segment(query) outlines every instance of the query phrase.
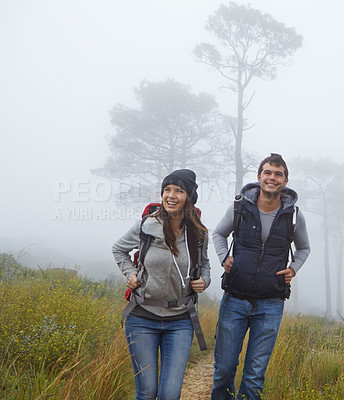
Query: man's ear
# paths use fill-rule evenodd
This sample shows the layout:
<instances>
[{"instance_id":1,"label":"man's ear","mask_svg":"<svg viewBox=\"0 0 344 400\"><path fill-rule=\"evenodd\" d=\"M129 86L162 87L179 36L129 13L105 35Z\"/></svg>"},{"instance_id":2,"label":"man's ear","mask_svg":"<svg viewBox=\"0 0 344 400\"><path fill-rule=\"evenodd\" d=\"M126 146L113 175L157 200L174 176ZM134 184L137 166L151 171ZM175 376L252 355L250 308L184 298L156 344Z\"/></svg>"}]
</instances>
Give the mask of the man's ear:
<instances>
[{"instance_id":1,"label":"man's ear","mask_svg":"<svg viewBox=\"0 0 344 400\"><path fill-rule=\"evenodd\" d=\"M286 186L288 182L288 178L286 178L284 184L284 186Z\"/></svg>"}]
</instances>

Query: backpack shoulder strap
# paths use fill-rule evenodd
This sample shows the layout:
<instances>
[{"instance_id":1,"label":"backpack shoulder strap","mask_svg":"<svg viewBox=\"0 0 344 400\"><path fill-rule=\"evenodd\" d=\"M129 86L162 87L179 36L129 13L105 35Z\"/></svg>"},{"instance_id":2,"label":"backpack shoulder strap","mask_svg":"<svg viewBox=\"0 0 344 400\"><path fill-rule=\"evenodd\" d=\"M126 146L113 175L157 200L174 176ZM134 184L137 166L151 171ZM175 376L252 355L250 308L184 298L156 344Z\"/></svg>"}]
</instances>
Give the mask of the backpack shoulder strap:
<instances>
[{"instance_id":1,"label":"backpack shoulder strap","mask_svg":"<svg viewBox=\"0 0 344 400\"><path fill-rule=\"evenodd\" d=\"M299 208L295 205L294 204L293 211L291 221L290 238L290 242L294 241L295 228L296 226L298 210Z\"/></svg>"},{"instance_id":2,"label":"backpack shoulder strap","mask_svg":"<svg viewBox=\"0 0 344 400\"><path fill-rule=\"evenodd\" d=\"M198 280L200 278L201 274L202 256L203 245L203 241L202 241L198 243L198 258L196 266L193 270L193 271L192 275L194 280Z\"/></svg>"},{"instance_id":3,"label":"backpack shoulder strap","mask_svg":"<svg viewBox=\"0 0 344 400\"><path fill-rule=\"evenodd\" d=\"M143 262L149 247L151 243L155 238L154 236L147 234L143 232L142 227L144 223L149 216L151 214L156 211L161 207L161 203L149 203L145 208L142 214L142 218L140 226L140 230L139 234L140 240L140 247L139 251L138 262L142 264L143 267Z\"/></svg>"},{"instance_id":4,"label":"backpack shoulder strap","mask_svg":"<svg viewBox=\"0 0 344 400\"><path fill-rule=\"evenodd\" d=\"M291 218L288 220L290 221L289 224L289 248L292 262L296 261L295 260L292 247L292 243L294 240L295 229L297 220L298 208L295 204L294 206L294 210L293 210Z\"/></svg>"},{"instance_id":5,"label":"backpack shoulder strap","mask_svg":"<svg viewBox=\"0 0 344 400\"><path fill-rule=\"evenodd\" d=\"M241 195L239 194L238 193L235 197L234 202L234 218L233 231L234 235L237 235L239 227L241 216L243 206L242 205L242 201L243 199Z\"/></svg>"},{"instance_id":6,"label":"backpack shoulder strap","mask_svg":"<svg viewBox=\"0 0 344 400\"><path fill-rule=\"evenodd\" d=\"M144 216L146 217L143 217L140 225L140 230L139 234L140 240L140 246L138 260L138 265L139 271L137 277L138 281L141 283L144 270L144 259L151 243L155 238L155 237L144 232L143 233L142 227L148 216Z\"/></svg>"},{"instance_id":7,"label":"backpack shoulder strap","mask_svg":"<svg viewBox=\"0 0 344 400\"><path fill-rule=\"evenodd\" d=\"M232 238L230 246L228 251L222 262L226 260L230 255L232 251L234 244L234 240L238 233L241 217L243 207L242 202L243 197L239 194L237 194L234 199L234 220L233 225Z\"/></svg>"},{"instance_id":8,"label":"backpack shoulder strap","mask_svg":"<svg viewBox=\"0 0 344 400\"><path fill-rule=\"evenodd\" d=\"M155 237L144 232L143 233L142 227L145 221L148 217L148 215L143 215L140 225L139 238L140 236L140 249L135 253L139 255L134 255L134 261L136 258L137 265L138 269L137 278L138 282L142 282L143 278L144 268L144 259L151 243L155 238ZM134 308L137 305L141 303L137 301L138 296L136 294L136 289L132 290L128 289L129 291L127 299L129 301L122 313L121 323L123 327L123 325L125 320L129 314ZM147 209L148 205L145 210Z\"/></svg>"}]
</instances>

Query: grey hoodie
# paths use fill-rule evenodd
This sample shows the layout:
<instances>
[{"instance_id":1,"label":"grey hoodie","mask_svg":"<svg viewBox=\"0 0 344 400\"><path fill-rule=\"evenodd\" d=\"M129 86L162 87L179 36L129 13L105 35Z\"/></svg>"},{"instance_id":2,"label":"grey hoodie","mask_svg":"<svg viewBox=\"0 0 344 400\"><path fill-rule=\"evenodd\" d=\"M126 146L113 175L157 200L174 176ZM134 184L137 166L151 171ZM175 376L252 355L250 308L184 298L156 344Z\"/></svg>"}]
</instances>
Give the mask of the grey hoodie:
<instances>
[{"instance_id":1,"label":"grey hoodie","mask_svg":"<svg viewBox=\"0 0 344 400\"><path fill-rule=\"evenodd\" d=\"M189 259L185 239L185 228L182 228L176 241L179 254L174 260L170 250L166 244L164 239L162 222L154 217L148 217L144 222L142 226L142 231L155 237L148 250L144 262L145 268L143 278L143 284L137 290L140 295L144 290L144 297L153 300L172 300L185 297L191 292L190 279L188 275L188 271ZM137 274L137 269L131 259L130 252L135 249L139 249L140 241L139 235L141 220L135 223L133 227L114 244L112 249L115 260L125 277L129 279L133 274ZM143 305L143 308L150 312L162 317L176 315L184 313L187 309L184 305L179 307L167 308ZM202 259L201 276L204 280L207 288L210 283L210 269L209 260L207 255L208 239L206 236L202 249Z\"/></svg>"}]
</instances>

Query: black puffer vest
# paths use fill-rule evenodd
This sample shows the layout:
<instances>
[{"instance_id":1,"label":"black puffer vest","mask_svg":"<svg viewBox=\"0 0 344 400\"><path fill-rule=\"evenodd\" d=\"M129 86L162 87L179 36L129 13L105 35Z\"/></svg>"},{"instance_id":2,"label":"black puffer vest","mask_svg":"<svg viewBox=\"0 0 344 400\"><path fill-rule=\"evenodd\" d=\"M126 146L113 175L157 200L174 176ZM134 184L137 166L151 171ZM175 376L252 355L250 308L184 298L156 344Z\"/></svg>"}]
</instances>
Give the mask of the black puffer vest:
<instances>
[{"instance_id":1,"label":"black puffer vest","mask_svg":"<svg viewBox=\"0 0 344 400\"><path fill-rule=\"evenodd\" d=\"M286 268L289 254L294 206L297 199L297 194L289 188L284 188L281 195L281 206L272 224L270 232L264 245L261 239L261 224L257 201L259 190L259 184L249 184L244 187L242 191L243 198L242 203L243 207L237 234L234 239L234 262L230 273L224 277L223 288L234 295L257 298L289 298L290 292L290 285L285 284L285 275L276 275L276 272Z\"/></svg>"}]
</instances>

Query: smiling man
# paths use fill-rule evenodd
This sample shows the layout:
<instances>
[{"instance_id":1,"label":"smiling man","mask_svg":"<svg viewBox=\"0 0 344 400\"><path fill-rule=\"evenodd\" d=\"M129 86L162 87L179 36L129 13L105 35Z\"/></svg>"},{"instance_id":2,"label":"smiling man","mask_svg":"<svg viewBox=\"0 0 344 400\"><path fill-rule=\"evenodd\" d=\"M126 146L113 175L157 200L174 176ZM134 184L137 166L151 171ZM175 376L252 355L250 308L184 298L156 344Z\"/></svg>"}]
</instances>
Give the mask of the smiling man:
<instances>
[{"instance_id":1,"label":"smiling man","mask_svg":"<svg viewBox=\"0 0 344 400\"><path fill-rule=\"evenodd\" d=\"M286 186L288 182L288 168L280 154L272 154L261 162L258 171L258 183L252 183L244 186L237 201L237 206L231 205L213 233L214 245L221 263L225 270L222 286L225 292L220 307L215 349L214 379L211 400L235 399L235 377L244 338L249 328L249 339L245 359L242 379L238 395L238 399L261 399L266 369L275 344L283 312L285 299L290 297L290 282L307 258L310 250L305 220L300 210L295 204L297 200L297 193ZM228 250L227 238L233 231L233 256ZM294 255L290 247L293 240L296 250ZM289 253L292 259L289 263Z\"/></svg>"}]
</instances>

